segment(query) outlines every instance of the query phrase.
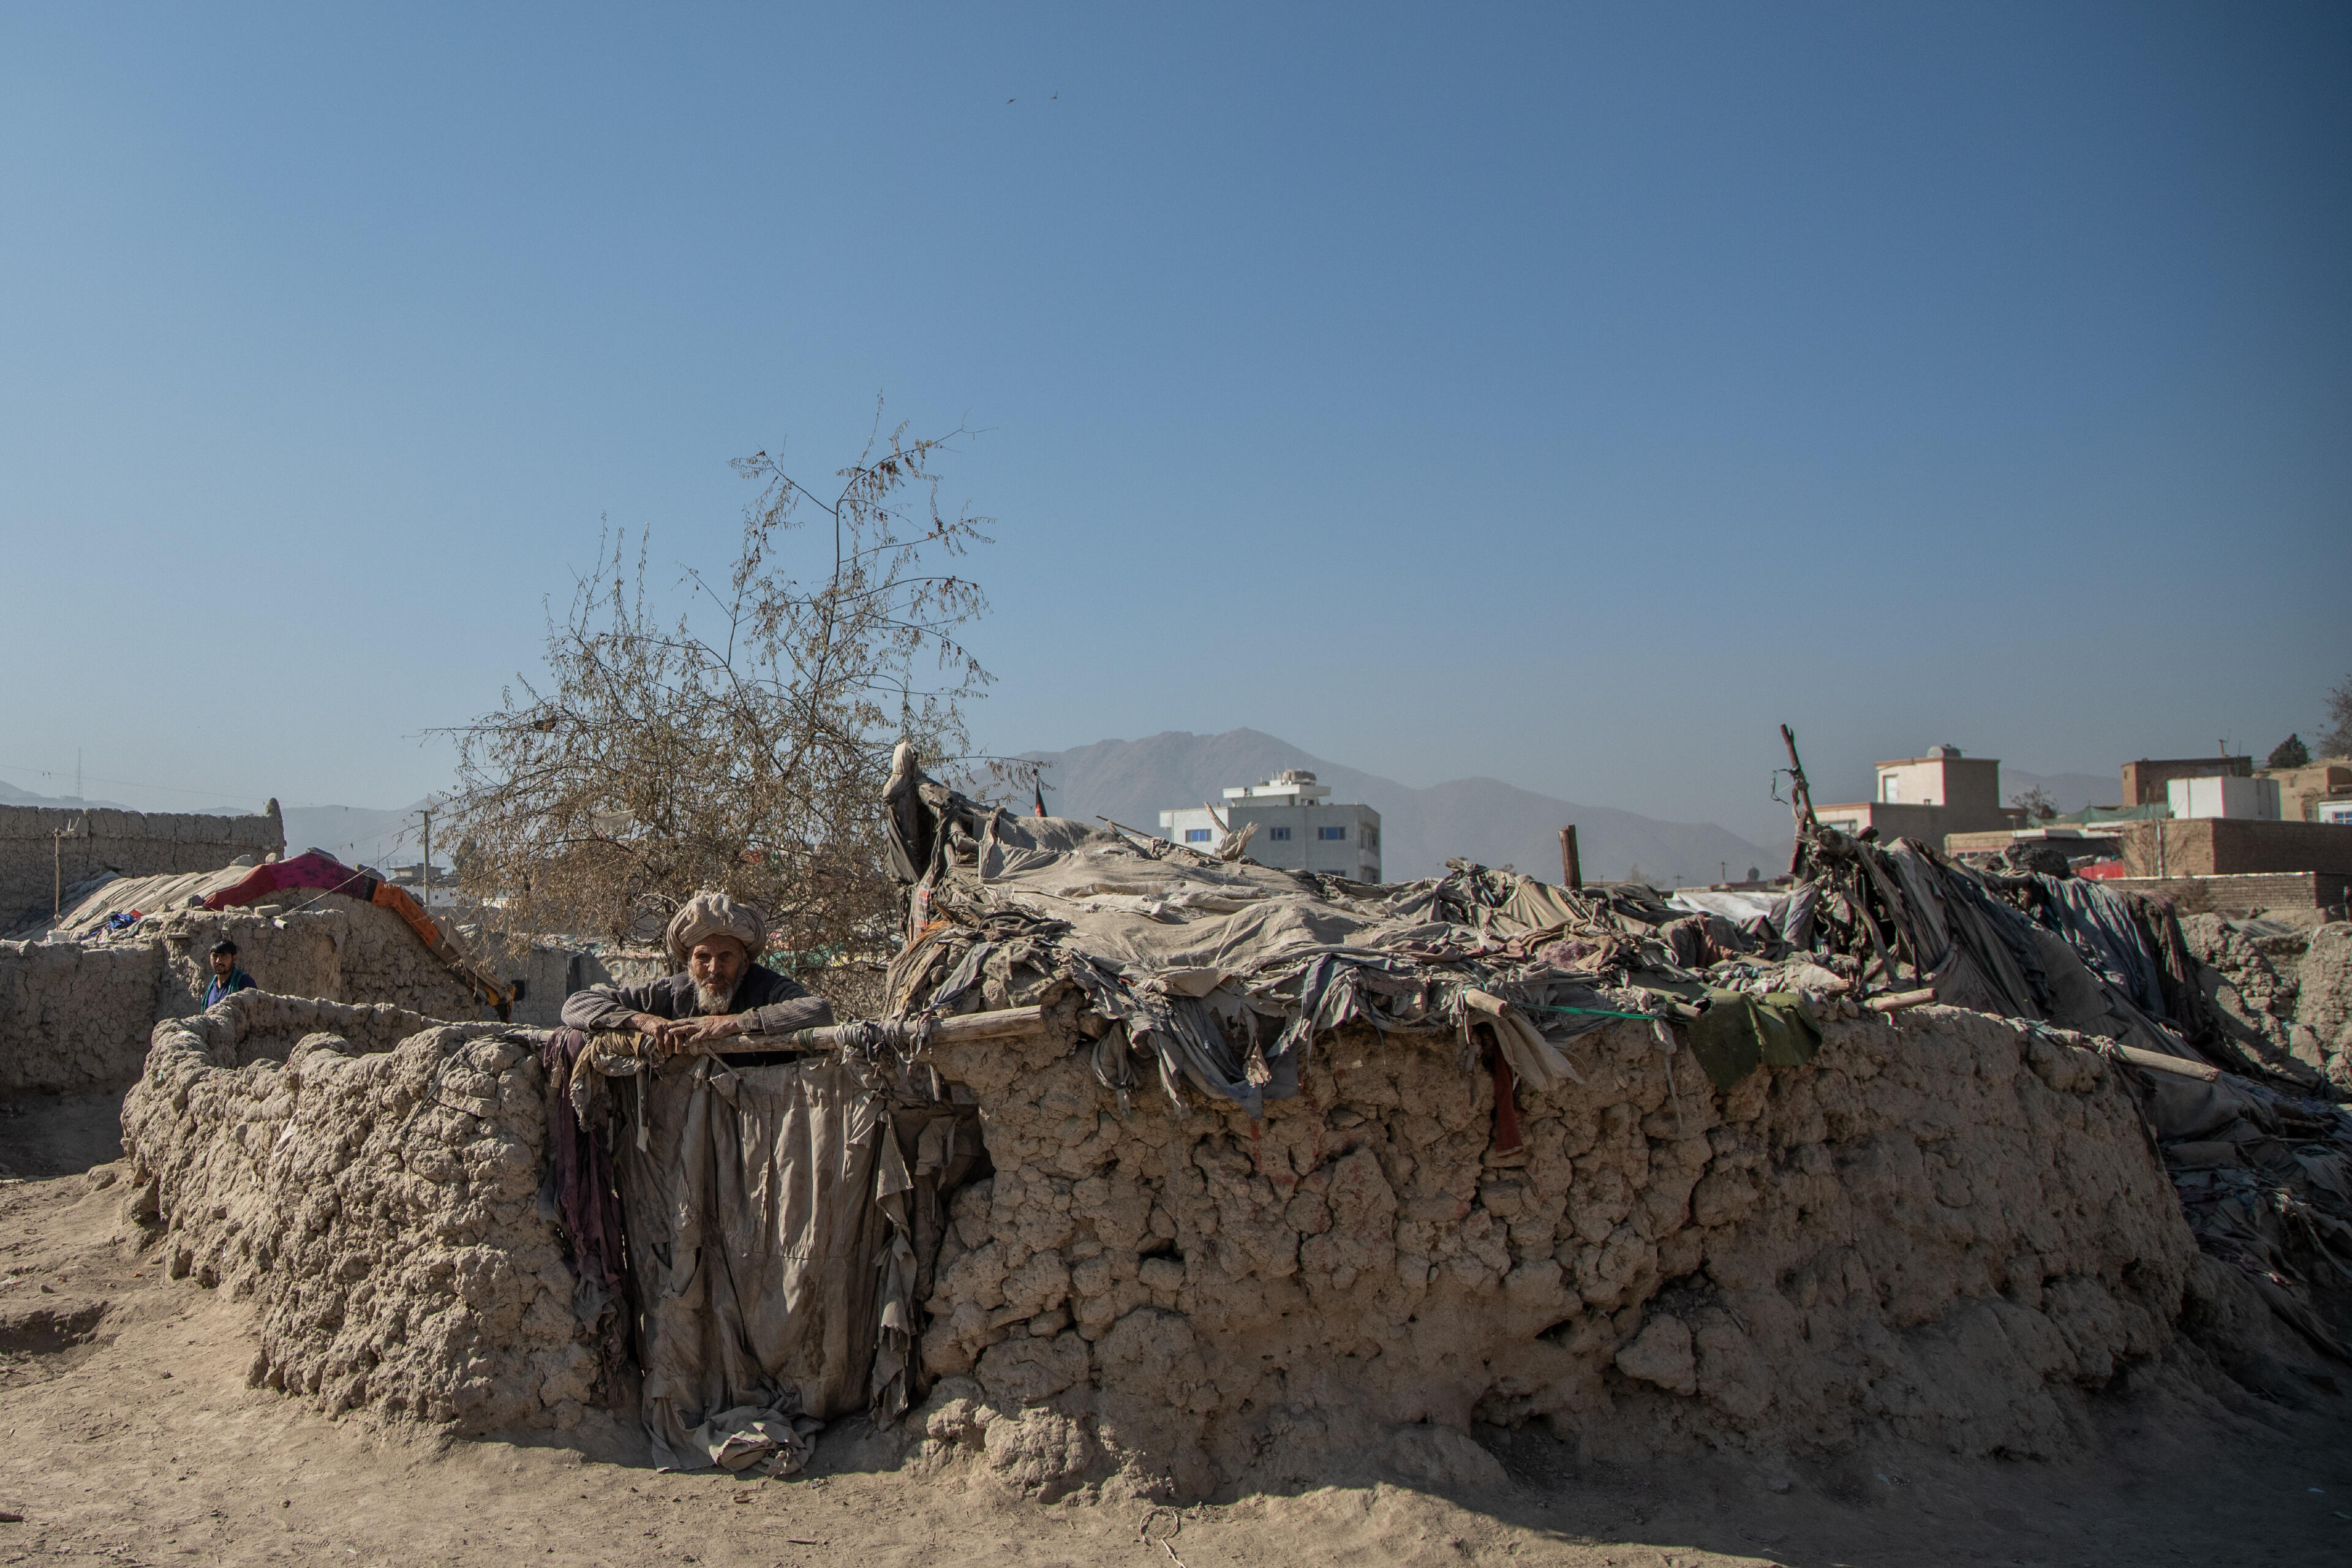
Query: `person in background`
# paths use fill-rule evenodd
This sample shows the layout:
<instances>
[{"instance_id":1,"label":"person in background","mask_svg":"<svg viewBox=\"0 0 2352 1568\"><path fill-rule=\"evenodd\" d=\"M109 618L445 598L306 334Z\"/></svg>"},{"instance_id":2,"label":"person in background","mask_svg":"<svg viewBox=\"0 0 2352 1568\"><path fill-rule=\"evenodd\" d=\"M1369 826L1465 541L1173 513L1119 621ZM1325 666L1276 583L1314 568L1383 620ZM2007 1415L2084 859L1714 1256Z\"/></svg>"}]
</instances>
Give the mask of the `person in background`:
<instances>
[{"instance_id":1,"label":"person in background","mask_svg":"<svg viewBox=\"0 0 2352 1568\"><path fill-rule=\"evenodd\" d=\"M239 949L233 942L224 939L210 948L210 962L214 978L206 986L203 1001L206 1008L237 992L257 986L255 979L236 963Z\"/></svg>"}]
</instances>

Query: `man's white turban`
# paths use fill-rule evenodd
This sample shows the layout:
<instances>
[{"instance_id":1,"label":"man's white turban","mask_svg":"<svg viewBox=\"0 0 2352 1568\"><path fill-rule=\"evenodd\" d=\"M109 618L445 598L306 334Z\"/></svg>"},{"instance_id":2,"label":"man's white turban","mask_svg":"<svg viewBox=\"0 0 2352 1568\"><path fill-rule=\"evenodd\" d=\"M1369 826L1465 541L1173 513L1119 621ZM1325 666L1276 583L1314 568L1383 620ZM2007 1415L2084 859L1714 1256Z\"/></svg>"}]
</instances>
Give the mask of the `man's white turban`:
<instances>
[{"instance_id":1,"label":"man's white turban","mask_svg":"<svg viewBox=\"0 0 2352 1568\"><path fill-rule=\"evenodd\" d=\"M686 970L691 948L710 935L730 935L743 942L748 959L756 960L763 949L768 928L762 915L750 905L739 903L722 892L704 891L694 896L675 913L667 929L666 946L676 970Z\"/></svg>"}]
</instances>

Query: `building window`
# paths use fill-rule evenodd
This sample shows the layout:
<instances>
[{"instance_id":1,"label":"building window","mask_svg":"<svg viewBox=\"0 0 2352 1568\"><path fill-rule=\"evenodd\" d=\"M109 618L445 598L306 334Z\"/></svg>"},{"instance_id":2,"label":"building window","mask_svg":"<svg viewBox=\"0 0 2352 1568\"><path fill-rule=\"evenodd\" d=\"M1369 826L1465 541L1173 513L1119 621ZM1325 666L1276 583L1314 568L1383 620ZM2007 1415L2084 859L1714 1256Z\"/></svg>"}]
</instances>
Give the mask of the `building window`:
<instances>
[{"instance_id":1,"label":"building window","mask_svg":"<svg viewBox=\"0 0 2352 1568\"><path fill-rule=\"evenodd\" d=\"M1367 826L1362 830L1364 847L1376 849L1380 844L1380 833L1378 827Z\"/></svg>"},{"instance_id":2,"label":"building window","mask_svg":"<svg viewBox=\"0 0 2352 1568\"><path fill-rule=\"evenodd\" d=\"M1320 826L1318 830L1318 840L1325 841L1345 842L1347 836L1347 828L1343 826Z\"/></svg>"},{"instance_id":3,"label":"building window","mask_svg":"<svg viewBox=\"0 0 2352 1568\"><path fill-rule=\"evenodd\" d=\"M1268 837L1270 841L1286 842L1290 840L1293 831L1287 826L1275 826L1268 829Z\"/></svg>"},{"instance_id":4,"label":"building window","mask_svg":"<svg viewBox=\"0 0 2352 1568\"><path fill-rule=\"evenodd\" d=\"M1881 794L1879 798L1882 803L1899 803L1899 788L1897 776L1892 773L1881 776Z\"/></svg>"},{"instance_id":5,"label":"building window","mask_svg":"<svg viewBox=\"0 0 2352 1568\"><path fill-rule=\"evenodd\" d=\"M1207 842L1211 837L1210 830L1202 828L1185 829L1184 841L1189 844Z\"/></svg>"}]
</instances>

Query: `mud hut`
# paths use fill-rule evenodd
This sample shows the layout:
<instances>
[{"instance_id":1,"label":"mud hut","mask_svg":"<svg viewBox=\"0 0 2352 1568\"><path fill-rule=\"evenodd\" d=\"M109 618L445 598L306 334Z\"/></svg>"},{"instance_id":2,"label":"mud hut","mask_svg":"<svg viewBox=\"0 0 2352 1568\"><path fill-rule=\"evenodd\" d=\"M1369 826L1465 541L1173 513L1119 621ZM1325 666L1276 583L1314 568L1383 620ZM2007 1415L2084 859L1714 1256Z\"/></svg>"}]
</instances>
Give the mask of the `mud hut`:
<instances>
[{"instance_id":1,"label":"mud hut","mask_svg":"<svg viewBox=\"0 0 2352 1568\"><path fill-rule=\"evenodd\" d=\"M256 996L160 1026L124 1117L139 1204L173 1269L253 1298L261 1325L254 1377L325 1405L447 1423L462 1433L568 1429L617 1412L670 1463L796 1468L824 1425L854 1429L870 1462L985 1472L1048 1498L1084 1489L1179 1499L1377 1471L1437 1486L1496 1479L1476 1429L1538 1423L1593 1454L1628 1457L1702 1445L1835 1448L1878 1430L1972 1455L2059 1452L2096 1393L2167 1347L2185 1308L2275 1315L2319 1348L2341 1332L2321 1266L2352 1257L2338 1213L2352 1127L2338 1109L2201 1034L2156 973L2111 975L2043 900L1901 844L1889 851L1823 836L1797 892L1744 921L1627 887L1569 889L1466 865L1425 882L1373 888L1208 856L1114 828L992 811L911 776L888 803L910 913L886 1016L657 1063L633 1042ZM2192 1226L2180 1194L2220 1178L2231 1191Z\"/></svg>"}]
</instances>

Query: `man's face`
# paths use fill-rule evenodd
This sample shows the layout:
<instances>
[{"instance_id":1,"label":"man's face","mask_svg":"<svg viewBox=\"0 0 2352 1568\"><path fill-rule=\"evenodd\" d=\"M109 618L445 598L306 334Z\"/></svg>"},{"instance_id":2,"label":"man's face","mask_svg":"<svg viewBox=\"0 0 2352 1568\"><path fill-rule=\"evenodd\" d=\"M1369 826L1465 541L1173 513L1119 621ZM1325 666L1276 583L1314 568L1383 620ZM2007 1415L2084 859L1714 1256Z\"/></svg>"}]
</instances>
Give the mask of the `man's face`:
<instances>
[{"instance_id":1,"label":"man's face","mask_svg":"<svg viewBox=\"0 0 2352 1568\"><path fill-rule=\"evenodd\" d=\"M236 962L235 955L226 953L212 953L210 957L211 968L217 977L226 979L232 973Z\"/></svg>"},{"instance_id":2,"label":"man's face","mask_svg":"<svg viewBox=\"0 0 2352 1568\"><path fill-rule=\"evenodd\" d=\"M718 994L730 994L748 965L748 955L744 944L733 936L711 935L698 942L688 954L688 973L698 988Z\"/></svg>"}]
</instances>

